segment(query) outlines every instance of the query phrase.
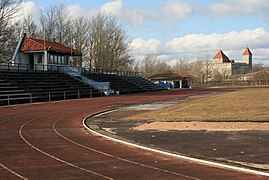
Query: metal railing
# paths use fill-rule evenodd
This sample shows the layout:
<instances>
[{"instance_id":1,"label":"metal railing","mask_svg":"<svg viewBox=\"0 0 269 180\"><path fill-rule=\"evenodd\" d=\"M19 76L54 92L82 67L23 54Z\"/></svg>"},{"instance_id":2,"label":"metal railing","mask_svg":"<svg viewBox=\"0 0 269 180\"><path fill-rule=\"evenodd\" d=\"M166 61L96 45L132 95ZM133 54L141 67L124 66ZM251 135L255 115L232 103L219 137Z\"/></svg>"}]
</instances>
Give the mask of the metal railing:
<instances>
[{"instance_id":1,"label":"metal railing","mask_svg":"<svg viewBox=\"0 0 269 180\"><path fill-rule=\"evenodd\" d=\"M75 99L79 99L83 96L86 95L79 90L75 91L51 91L44 93L41 95L37 95L33 97L32 93L26 93L10 94L6 94L0 95L0 104L4 105L6 101L6 105L9 106L12 104L25 103L29 103L38 102L48 101L48 102L60 100ZM87 97L91 98L94 97L93 91L91 89L88 95L87 93ZM25 102L14 102L12 103L12 101L17 101L20 100L25 100ZM102 93L102 92L100 92L100 96L104 95Z\"/></svg>"},{"instance_id":2,"label":"metal railing","mask_svg":"<svg viewBox=\"0 0 269 180\"><path fill-rule=\"evenodd\" d=\"M79 70L79 73L84 74L96 73L97 74L112 74L124 76L139 76L140 72L128 71L109 70L97 69L92 69L84 68L74 67L66 65L49 64L49 65L38 64L34 64L30 65L31 64L15 63L8 63L6 64L0 64L0 70L9 71L22 71L47 72L47 71L52 72L59 72L66 67L74 68Z\"/></svg>"},{"instance_id":3,"label":"metal railing","mask_svg":"<svg viewBox=\"0 0 269 180\"><path fill-rule=\"evenodd\" d=\"M98 74L112 74L124 76L139 76L139 72L130 71L126 71L112 70L96 69L94 69L82 68L81 73L84 74L89 74L93 73Z\"/></svg>"},{"instance_id":4,"label":"metal railing","mask_svg":"<svg viewBox=\"0 0 269 180\"><path fill-rule=\"evenodd\" d=\"M221 86L225 87L234 86L242 87L247 86L269 86L269 80L230 80L228 81L209 81L205 82L201 81L190 81L190 85L194 87L210 87Z\"/></svg>"},{"instance_id":5,"label":"metal railing","mask_svg":"<svg viewBox=\"0 0 269 180\"><path fill-rule=\"evenodd\" d=\"M34 102L32 101L33 97L32 98L32 93L20 93L16 94L4 94L0 95L0 101L5 102L3 101L7 101L7 105L10 106L11 101L14 100L25 100L29 99L29 103L30 103ZM21 96L23 97L20 97Z\"/></svg>"},{"instance_id":6,"label":"metal railing","mask_svg":"<svg viewBox=\"0 0 269 180\"><path fill-rule=\"evenodd\" d=\"M18 63L9 63L5 64L0 64L0 70L3 71L7 71L24 72L30 72L28 71L35 72L59 72L66 66L60 65L52 65L34 64L34 65Z\"/></svg>"},{"instance_id":7,"label":"metal railing","mask_svg":"<svg viewBox=\"0 0 269 180\"><path fill-rule=\"evenodd\" d=\"M100 91L107 95L114 93L114 90L110 89L110 82L98 82L88 78L84 76L79 73L79 69L77 69L71 68L66 66L64 69L63 68L65 74L67 74L76 79L91 87Z\"/></svg>"}]
</instances>

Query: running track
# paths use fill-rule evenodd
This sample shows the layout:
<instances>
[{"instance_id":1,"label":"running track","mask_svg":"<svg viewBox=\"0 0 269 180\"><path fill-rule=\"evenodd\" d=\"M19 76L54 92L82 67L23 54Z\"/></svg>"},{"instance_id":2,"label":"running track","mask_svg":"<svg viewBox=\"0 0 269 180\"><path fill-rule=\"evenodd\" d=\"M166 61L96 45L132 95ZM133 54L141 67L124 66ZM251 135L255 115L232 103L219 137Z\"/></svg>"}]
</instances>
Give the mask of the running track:
<instances>
[{"instance_id":1,"label":"running track","mask_svg":"<svg viewBox=\"0 0 269 180\"><path fill-rule=\"evenodd\" d=\"M198 92L193 90L192 91L168 92L120 96L116 97L108 97L68 101L38 104L32 104L0 108L0 130L1 134L0 141L0 179L252 179L267 179L266 177L258 176L211 167L190 162L127 146L113 142L92 134L85 130L82 124L82 119L90 114L129 104L146 103L161 100L169 99L185 95L190 95Z\"/></svg>"}]
</instances>

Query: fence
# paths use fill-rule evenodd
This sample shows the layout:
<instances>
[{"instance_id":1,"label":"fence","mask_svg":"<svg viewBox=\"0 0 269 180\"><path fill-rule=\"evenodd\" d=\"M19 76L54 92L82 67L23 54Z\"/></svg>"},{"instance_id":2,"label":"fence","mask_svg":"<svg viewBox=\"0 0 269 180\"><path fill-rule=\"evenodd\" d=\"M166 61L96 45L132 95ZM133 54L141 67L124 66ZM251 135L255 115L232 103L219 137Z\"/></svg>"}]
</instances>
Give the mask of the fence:
<instances>
[{"instance_id":1,"label":"fence","mask_svg":"<svg viewBox=\"0 0 269 180\"><path fill-rule=\"evenodd\" d=\"M43 72L63 72L63 69L67 67L72 68L76 68L82 74L96 73L99 74L113 74L125 76L139 76L139 74L138 72L130 71L117 71L98 69L93 69L83 68L67 66L54 64L45 65L41 64L33 64L35 65L16 63L9 63L7 64L0 64L0 70L3 71L24 71Z\"/></svg>"},{"instance_id":2,"label":"fence","mask_svg":"<svg viewBox=\"0 0 269 180\"><path fill-rule=\"evenodd\" d=\"M124 76L139 76L139 72L129 71L122 71L114 70L116 71L111 70L95 69L82 68L82 69L81 73L84 74L89 74L93 73L98 74L112 74Z\"/></svg>"},{"instance_id":3,"label":"fence","mask_svg":"<svg viewBox=\"0 0 269 180\"><path fill-rule=\"evenodd\" d=\"M0 105L6 105L10 106L12 104L25 103L29 103L47 101L63 100L72 99L79 99L85 94L82 94L80 90L75 91L77 92L71 91L61 91L63 92L55 91L48 92L45 94L44 92L42 96L39 95L35 96L34 97L32 93L26 93L10 94L6 94L0 95ZM94 95L92 91L91 89L87 97L91 98L95 96ZM104 95L102 94L104 93L100 92L100 96Z\"/></svg>"},{"instance_id":4,"label":"fence","mask_svg":"<svg viewBox=\"0 0 269 180\"><path fill-rule=\"evenodd\" d=\"M11 101L16 101L14 100L18 101L21 100L25 101L28 100L28 103L32 103L32 94L30 93L19 93L17 94L6 94L0 95L0 100L2 104L5 104L5 101L9 107L10 103L11 105Z\"/></svg>"},{"instance_id":5,"label":"fence","mask_svg":"<svg viewBox=\"0 0 269 180\"><path fill-rule=\"evenodd\" d=\"M192 81L190 82L190 86L195 87L241 87L258 86L269 86L269 80L230 80L228 81L216 81L200 82Z\"/></svg>"}]
</instances>

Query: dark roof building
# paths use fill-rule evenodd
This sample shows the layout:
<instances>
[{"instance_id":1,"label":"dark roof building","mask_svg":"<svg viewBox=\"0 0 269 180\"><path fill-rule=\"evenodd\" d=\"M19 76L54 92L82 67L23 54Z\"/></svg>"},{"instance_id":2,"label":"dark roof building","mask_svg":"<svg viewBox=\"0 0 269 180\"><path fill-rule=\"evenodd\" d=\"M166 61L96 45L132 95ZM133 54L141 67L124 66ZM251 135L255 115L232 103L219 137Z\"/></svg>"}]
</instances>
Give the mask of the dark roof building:
<instances>
[{"instance_id":1,"label":"dark roof building","mask_svg":"<svg viewBox=\"0 0 269 180\"><path fill-rule=\"evenodd\" d=\"M189 78L189 77L179 73L175 72L171 72L169 73L157 74L150 77L149 78L149 79L154 80L174 80L185 79Z\"/></svg>"},{"instance_id":2,"label":"dark roof building","mask_svg":"<svg viewBox=\"0 0 269 180\"><path fill-rule=\"evenodd\" d=\"M189 77L185 75L181 74L177 72L168 72L170 73L165 73L153 75L154 76L149 77L149 79L159 85L170 89L179 88L188 88L188 81Z\"/></svg>"}]
</instances>

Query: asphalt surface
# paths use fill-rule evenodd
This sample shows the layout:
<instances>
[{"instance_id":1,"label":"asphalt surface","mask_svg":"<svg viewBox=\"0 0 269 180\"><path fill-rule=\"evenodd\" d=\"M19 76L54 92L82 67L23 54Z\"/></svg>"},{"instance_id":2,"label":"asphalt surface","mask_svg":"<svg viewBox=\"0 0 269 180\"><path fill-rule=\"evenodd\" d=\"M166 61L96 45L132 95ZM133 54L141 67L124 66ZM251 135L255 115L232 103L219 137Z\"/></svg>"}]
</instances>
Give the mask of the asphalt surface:
<instances>
[{"instance_id":1,"label":"asphalt surface","mask_svg":"<svg viewBox=\"0 0 269 180\"><path fill-rule=\"evenodd\" d=\"M190 95L194 93L200 93L202 92L193 90L191 91L176 91L109 97L87 99L48 103L24 105L0 108L0 130L1 134L0 141L0 179L267 179L267 177L260 176L238 172L202 165L139 149L130 147L110 141L99 136L94 135L85 130L82 124L82 119L88 115L94 113L129 104L138 104Z\"/></svg>"}]
</instances>

